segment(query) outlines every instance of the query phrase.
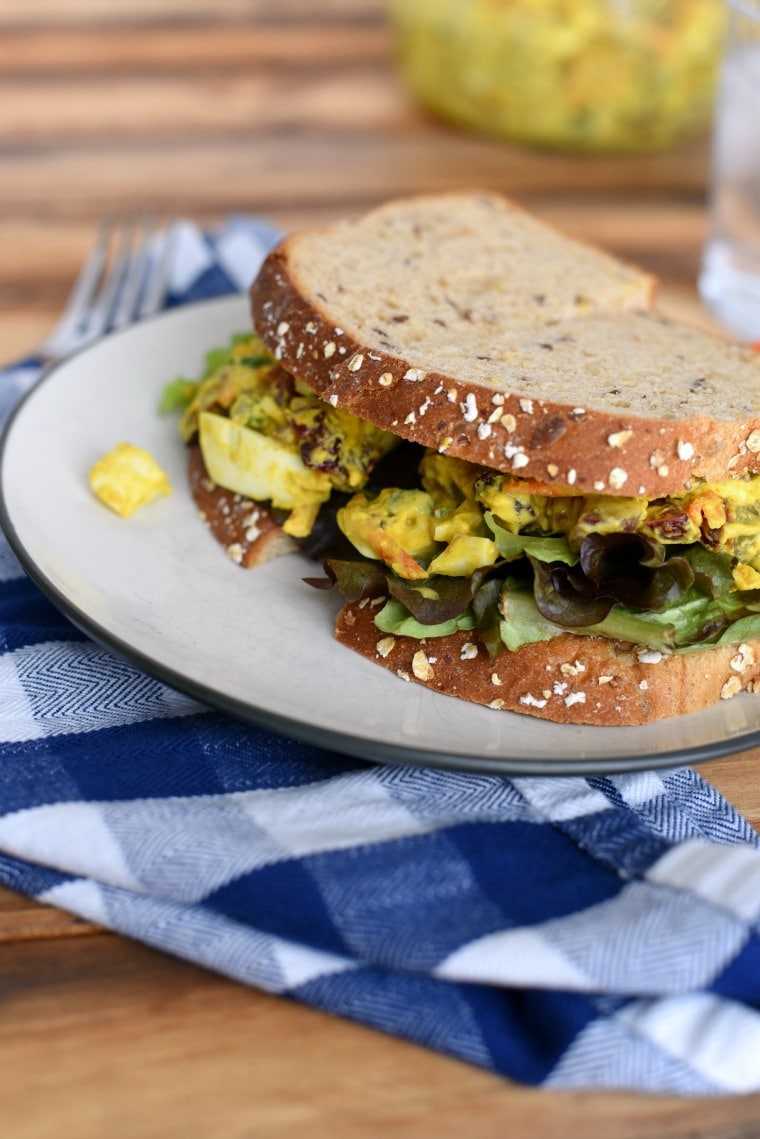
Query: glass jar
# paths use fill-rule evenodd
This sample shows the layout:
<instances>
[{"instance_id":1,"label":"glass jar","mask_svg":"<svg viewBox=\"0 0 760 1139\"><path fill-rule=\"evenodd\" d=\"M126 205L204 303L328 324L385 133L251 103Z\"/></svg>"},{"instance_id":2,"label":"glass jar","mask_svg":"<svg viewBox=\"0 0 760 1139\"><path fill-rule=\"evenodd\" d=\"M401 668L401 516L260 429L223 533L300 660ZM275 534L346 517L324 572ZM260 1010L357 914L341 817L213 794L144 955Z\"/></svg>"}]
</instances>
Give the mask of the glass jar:
<instances>
[{"instance_id":1,"label":"glass jar","mask_svg":"<svg viewBox=\"0 0 760 1139\"><path fill-rule=\"evenodd\" d=\"M658 149L681 141L709 124L726 14L721 0L389 0L388 9L400 72L421 104L456 125L506 139L549 147L586 151Z\"/></svg>"},{"instance_id":2,"label":"glass jar","mask_svg":"<svg viewBox=\"0 0 760 1139\"><path fill-rule=\"evenodd\" d=\"M731 334L760 346L760 0L729 0L729 24L717 98L713 143L709 223L699 283L702 296L716 317Z\"/></svg>"}]
</instances>

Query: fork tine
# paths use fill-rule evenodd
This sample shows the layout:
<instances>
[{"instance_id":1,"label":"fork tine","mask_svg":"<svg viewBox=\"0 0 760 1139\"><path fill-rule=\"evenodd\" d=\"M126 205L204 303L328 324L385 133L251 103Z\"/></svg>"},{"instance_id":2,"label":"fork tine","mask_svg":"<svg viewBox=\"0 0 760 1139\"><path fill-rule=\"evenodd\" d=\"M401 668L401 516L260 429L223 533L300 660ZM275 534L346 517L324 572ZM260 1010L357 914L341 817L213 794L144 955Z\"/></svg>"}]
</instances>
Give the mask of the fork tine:
<instances>
[{"instance_id":1,"label":"fork tine","mask_svg":"<svg viewBox=\"0 0 760 1139\"><path fill-rule=\"evenodd\" d=\"M137 226L136 220L127 216L113 231L108 251L106 272L104 271L98 295L91 309L90 319L87 324L86 333L88 339L94 339L113 328L114 313L119 303L125 285L129 278L134 257L132 252Z\"/></svg>"},{"instance_id":2,"label":"fork tine","mask_svg":"<svg viewBox=\"0 0 760 1139\"><path fill-rule=\"evenodd\" d=\"M121 219L103 218L99 224L92 249L71 293L63 313L52 333L39 349L40 357L49 363L64 356L114 329L122 327L161 310L168 288L171 263L179 233L176 224L158 230L153 218L128 217Z\"/></svg>"},{"instance_id":3,"label":"fork tine","mask_svg":"<svg viewBox=\"0 0 760 1139\"><path fill-rule=\"evenodd\" d=\"M54 343L79 335L87 322L107 258L110 241L114 226L112 219L105 217L100 221L92 248L73 287L53 335L49 339L47 346L49 350L54 350Z\"/></svg>"},{"instance_id":4,"label":"fork tine","mask_svg":"<svg viewBox=\"0 0 760 1139\"><path fill-rule=\"evenodd\" d=\"M158 312L163 306L168 291L170 270L176 248L178 233L176 226L172 225L161 233L155 259L149 262L139 309L139 318L151 316Z\"/></svg>"},{"instance_id":5,"label":"fork tine","mask_svg":"<svg viewBox=\"0 0 760 1139\"><path fill-rule=\"evenodd\" d=\"M90 337L100 336L113 327L114 313L121 302L122 293L130 277L134 255L131 250L136 242L137 220L125 217L113 239L107 269L96 302L93 306L92 317L88 331Z\"/></svg>"},{"instance_id":6,"label":"fork tine","mask_svg":"<svg viewBox=\"0 0 760 1139\"><path fill-rule=\"evenodd\" d=\"M111 327L115 329L123 327L138 318L140 298L144 291L150 256L150 250L155 237L155 221L151 218L131 222L130 244L127 253L126 262L121 275L115 307L111 315Z\"/></svg>"}]
</instances>

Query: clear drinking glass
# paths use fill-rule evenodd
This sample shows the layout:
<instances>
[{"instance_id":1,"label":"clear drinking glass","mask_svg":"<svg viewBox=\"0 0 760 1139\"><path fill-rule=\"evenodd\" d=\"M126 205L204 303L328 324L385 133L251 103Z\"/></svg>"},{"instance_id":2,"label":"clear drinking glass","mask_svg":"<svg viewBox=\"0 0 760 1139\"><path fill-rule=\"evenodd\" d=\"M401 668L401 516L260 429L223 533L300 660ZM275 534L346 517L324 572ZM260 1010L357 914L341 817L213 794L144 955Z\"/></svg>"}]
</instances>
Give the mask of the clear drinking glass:
<instances>
[{"instance_id":1,"label":"clear drinking glass","mask_svg":"<svg viewBox=\"0 0 760 1139\"><path fill-rule=\"evenodd\" d=\"M760 342L760 0L727 0L729 15L726 45L717 95L714 124L709 226L699 283L701 295L716 317L735 337L751 342Z\"/></svg>"}]
</instances>

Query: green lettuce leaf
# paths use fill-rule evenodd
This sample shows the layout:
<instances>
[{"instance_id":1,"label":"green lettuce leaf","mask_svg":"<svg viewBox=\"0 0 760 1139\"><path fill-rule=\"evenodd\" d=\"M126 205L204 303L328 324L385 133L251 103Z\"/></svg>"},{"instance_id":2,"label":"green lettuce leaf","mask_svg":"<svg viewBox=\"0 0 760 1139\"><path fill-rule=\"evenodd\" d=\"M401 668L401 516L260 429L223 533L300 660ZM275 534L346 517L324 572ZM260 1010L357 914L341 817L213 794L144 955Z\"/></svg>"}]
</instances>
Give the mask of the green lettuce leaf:
<instances>
[{"instance_id":1,"label":"green lettuce leaf","mask_svg":"<svg viewBox=\"0 0 760 1139\"><path fill-rule=\"evenodd\" d=\"M548 620L539 610L532 595L526 590L514 591L505 590L500 601L502 616L500 635L507 648L514 651L523 644L546 639L568 631L581 635L601 636L665 651L677 651L748 640L760 635L760 602L757 591L729 594L714 600L693 589L677 604L661 612L635 611L622 606L613 606L603 619L594 624L569 628Z\"/></svg>"},{"instance_id":2,"label":"green lettuce leaf","mask_svg":"<svg viewBox=\"0 0 760 1139\"><path fill-rule=\"evenodd\" d=\"M549 537L538 537L522 533L516 534L502 527L491 512L485 512L485 521L492 533L498 550L505 561L512 561L528 556L542 562L563 562L569 565L575 565L579 560L579 553L571 548L565 536Z\"/></svg>"},{"instance_id":3,"label":"green lettuce leaf","mask_svg":"<svg viewBox=\"0 0 760 1139\"><path fill-rule=\"evenodd\" d=\"M501 645L510 651L516 651L524 645L531 643L550 640L568 630L551 622L542 616L531 593L524 590L506 590L503 595L500 608L502 615L498 628Z\"/></svg>"},{"instance_id":4,"label":"green lettuce leaf","mask_svg":"<svg viewBox=\"0 0 760 1139\"><path fill-rule=\"evenodd\" d=\"M715 642L719 645L731 644L760 639L760 612L737 619L730 624Z\"/></svg>"},{"instance_id":5,"label":"green lettuce leaf","mask_svg":"<svg viewBox=\"0 0 760 1139\"><path fill-rule=\"evenodd\" d=\"M461 630L469 630L474 628L475 622L473 615L467 611L455 618L435 624L423 624L410 615L402 603L391 598L375 617L375 624L382 632L421 639L446 636Z\"/></svg>"},{"instance_id":6,"label":"green lettuce leaf","mask_svg":"<svg viewBox=\"0 0 760 1139\"><path fill-rule=\"evenodd\" d=\"M197 381L191 380L183 376L178 376L163 387L159 404L159 414L166 414L176 411L182 411L192 400L199 385Z\"/></svg>"}]
</instances>

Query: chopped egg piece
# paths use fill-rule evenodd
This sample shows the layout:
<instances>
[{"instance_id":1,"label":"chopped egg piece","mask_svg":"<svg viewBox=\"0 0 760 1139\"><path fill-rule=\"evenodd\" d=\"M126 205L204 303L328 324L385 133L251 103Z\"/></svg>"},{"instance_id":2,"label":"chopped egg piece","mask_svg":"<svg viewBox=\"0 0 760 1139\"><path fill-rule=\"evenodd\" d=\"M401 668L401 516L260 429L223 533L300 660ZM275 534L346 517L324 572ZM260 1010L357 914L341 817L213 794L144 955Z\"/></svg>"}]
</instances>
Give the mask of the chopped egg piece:
<instances>
[{"instance_id":1,"label":"chopped egg piece","mask_svg":"<svg viewBox=\"0 0 760 1139\"><path fill-rule=\"evenodd\" d=\"M120 516L129 517L140 508L162 496L171 494L172 490L168 476L149 452L142 448L126 442L120 442L93 465L88 476L89 485L98 499Z\"/></svg>"}]
</instances>

